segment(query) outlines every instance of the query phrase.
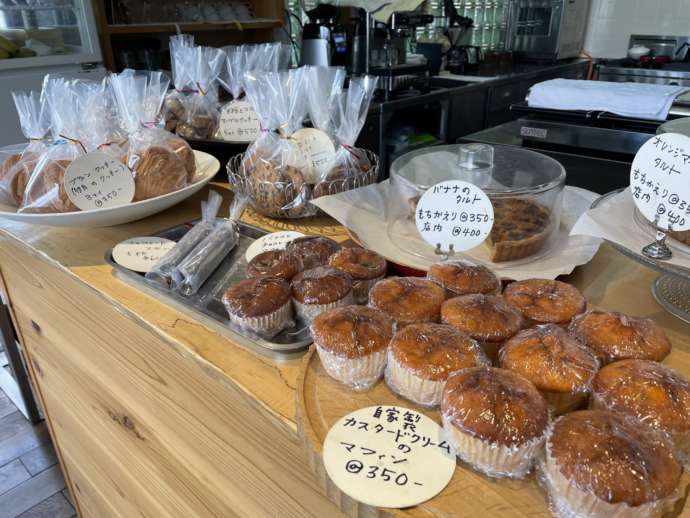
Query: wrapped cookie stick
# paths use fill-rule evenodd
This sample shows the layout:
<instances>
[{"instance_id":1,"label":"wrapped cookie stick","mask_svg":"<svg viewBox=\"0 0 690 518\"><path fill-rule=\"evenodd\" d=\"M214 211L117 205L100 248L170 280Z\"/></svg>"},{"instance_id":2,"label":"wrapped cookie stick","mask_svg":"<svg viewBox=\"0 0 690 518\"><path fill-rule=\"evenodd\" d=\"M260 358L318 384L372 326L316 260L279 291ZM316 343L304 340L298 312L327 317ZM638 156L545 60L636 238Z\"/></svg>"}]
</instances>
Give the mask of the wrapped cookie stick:
<instances>
[{"instance_id":1,"label":"wrapped cookie stick","mask_svg":"<svg viewBox=\"0 0 690 518\"><path fill-rule=\"evenodd\" d=\"M209 278L239 241L239 234L237 228L237 222L241 216L246 206L246 197L235 195L230 207L229 219L225 222L216 226L187 256L172 272L172 287L185 296L194 295L204 283Z\"/></svg>"},{"instance_id":2,"label":"wrapped cookie stick","mask_svg":"<svg viewBox=\"0 0 690 518\"><path fill-rule=\"evenodd\" d=\"M185 109L183 100L191 87L189 74L190 68L189 58L193 55L188 51L194 47L194 36L187 34L178 34L170 37L169 46L173 88L166 96L163 107L163 115L165 122L165 128L169 131L175 131L178 123L185 120Z\"/></svg>"},{"instance_id":3,"label":"wrapped cookie stick","mask_svg":"<svg viewBox=\"0 0 690 518\"><path fill-rule=\"evenodd\" d=\"M208 201L202 203L202 220L191 228L177 243L174 247L161 258L145 276L147 280L158 283L162 286L170 288L172 281L172 273L175 267L206 237L211 233L215 226L216 218L222 202L222 196L215 191L209 191L209 196Z\"/></svg>"}]
</instances>

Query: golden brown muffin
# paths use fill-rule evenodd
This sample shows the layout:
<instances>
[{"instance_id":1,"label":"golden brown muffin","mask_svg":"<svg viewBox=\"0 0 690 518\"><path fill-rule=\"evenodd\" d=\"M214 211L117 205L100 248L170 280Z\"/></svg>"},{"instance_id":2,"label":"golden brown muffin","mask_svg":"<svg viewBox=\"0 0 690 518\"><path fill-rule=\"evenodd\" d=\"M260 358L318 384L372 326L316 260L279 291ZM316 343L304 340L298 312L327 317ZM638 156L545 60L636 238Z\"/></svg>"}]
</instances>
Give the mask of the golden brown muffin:
<instances>
[{"instance_id":1,"label":"golden brown muffin","mask_svg":"<svg viewBox=\"0 0 690 518\"><path fill-rule=\"evenodd\" d=\"M449 298L456 296L475 293L486 294L499 294L501 290L501 282L493 272L484 266L465 260L454 260L436 263L432 265L428 273L428 278L441 286L447 290Z\"/></svg>"},{"instance_id":2,"label":"golden brown muffin","mask_svg":"<svg viewBox=\"0 0 690 518\"><path fill-rule=\"evenodd\" d=\"M546 457L543 469L547 488L556 506L568 515L645 517L659 516L673 498L682 473L682 468L675 459L669 444L662 435L628 421L620 415L602 411L585 410L571 413L559 418L552 428L546 442Z\"/></svg>"},{"instance_id":3,"label":"golden brown muffin","mask_svg":"<svg viewBox=\"0 0 690 518\"><path fill-rule=\"evenodd\" d=\"M67 167L71 164L71 160L41 161L41 169L34 174L26 188L20 212L31 213L59 213L79 211L78 207L72 203L67 194L64 185L64 175Z\"/></svg>"},{"instance_id":4,"label":"golden brown muffin","mask_svg":"<svg viewBox=\"0 0 690 518\"><path fill-rule=\"evenodd\" d=\"M286 250L300 259L305 269L310 269L319 266L327 265L330 256L341 249L341 246L333 240L322 236L303 236L292 241L287 245Z\"/></svg>"},{"instance_id":5,"label":"golden brown muffin","mask_svg":"<svg viewBox=\"0 0 690 518\"><path fill-rule=\"evenodd\" d=\"M140 150L134 154L139 157L138 160L129 159L129 163L134 163L135 194L133 201L139 201L153 198L179 190L187 185L187 172L181 159L173 152L166 147L160 146L149 146Z\"/></svg>"},{"instance_id":6,"label":"golden brown muffin","mask_svg":"<svg viewBox=\"0 0 690 518\"><path fill-rule=\"evenodd\" d=\"M386 380L393 391L412 401L425 406L434 406L439 404L445 382L450 374L461 369L490 364L478 343L467 335L448 325L429 323L410 324L397 332L390 343L386 373Z\"/></svg>"},{"instance_id":7,"label":"golden brown muffin","mask_svg":"<svg viewBox=\"0 0 690 518\"><path fill-rule=\"evenodd\" d=\"M650 319L633 317L619 313L599 310L591 310L573 319L569 327L569 331L582 339L585 344L596 353L601 363L605 364L622 359L644 359L656 361L661 361L670 353L671 345L663 329Z\"/></svg>"},{"instance_id":8,"label":"golden brown muffin","mask_svg":"<svg viewBox=\"0 0 690 518\"><path fill-rule=\"evenodd\" d=\"M656 430L668 433L672 438L678 458L687 463L690 455L690 384L681 374L662 364L652 361L631 359L612 363L601 369L594 379L593 390L593 408L612 411L634 418L644 425Z\"/></svg>"},{"instance_id":9,"label":"golden brown muffin","mask_svg":"<svg viewBox=\"0 0 690 518\"><path fill-rule=\"evenodd\" d=\"M354 282L353 287L354 296L357 303L366 304L370 290L376 282L384 277L387 267L387 263L385 259L375 252L358 247L348 247L340 250L331 255L328 261L328 265L347 273L352 277Z\"/></svg>"},{"instance_id":10,"label":"golden brown muffin","mask_svg":"<svg viewBox=\"0 0 690 518\"><path fill-rule=\"evenodd\" d=\"M527 474L541 451L548 421L548 412L546 402L531 382L514 372L491 367L476 367L459 371L450 376L443 391L441 406L444 428L450 433L459 457L481 471L491 475L521 477Z\"/></svg>"},{"instance_id":11,"label":"golden brown muffin","mask_svg":"<svg viewBox=\"0 0 690 518\"><path fill-rule=\"evenodd\" d=\"M409 324L423 322L438 322L439 318L441 305L445 299L445 292L441 287L429 280L412 277L392 277L376 283L369 293L369 305L383 311L393 318L397 325L398 329Z\"/></svg>"},{"instance_id":12,"label":"golden brown muffin","mask_svg":"<svg viewBox=\"0 0 690 518\"><path fill-rule=\"evenodd\" d=\"M254 163L248 178L248 190L256 209L263 214L272 217L297 217L301 215L310 198L309 193L309 188L305 181L302 173L296 168L289 166L276 166L265 160L261 159Z\"/></svg>"},{"instance_id":13,"label":"golden brown muffin","mask_svg":"<svg viewBox=\"0 0 690 518\"><path fill-rule=\"evenodd\" d=\"M447 300L441 308L441 317L442 321L468 334L473 338L479 341L488 357L494 362L497 360L498 351L505 341L515 335L524 326L524 320L520 312L514 307L506 302L503 297L496 295L469 294Z\"/></svg>"},{"instance_id":14,"label":"golden brown muffin","mask_svg":"<svg viewBox=\"0 0 690 518\"><path fill-rule=\"evenodd\" d=\"M585 311L587 302L578 289L571 285L557 280L535 279L517 281L510 284L505 288L503 295L508 302L520 310L529 323L539 324L552 323L562 325L566 325L577 315Z\"/></svg>"},{"instance_id":15,"label":"golden brown muffin","mask_svg":"<svg viewBox=\"0 0 690 518\"><path fill-rule=\"evenodd\" d=\"M311 333L324 369L333 378L358 390L367 390L380 378L386 363L386 349L393 333L393 322L387 315L375 309L362 306L346 306L325 311L316 317L311 326Z\"/></svg>"},{"instance_id":16,"label":"golden brown muffin","mask_svg":"<svg viewBox=\"0 0 690 518\"><path fill-rule=\"evenodd\" d=\"M499 366L520 374L532 382L542 394L556 416L578 408L588 400L592 382L599 367L599 363L594 353L575 338L569 335L560 327L554 324L548 324L521 331L507 341L501 349L499 355Z\"/></svg>"},{"instance_id":17,"label":"golden brown muffin","mask_svg":"<svg viewBox=\"0 0 690 518\"><path fill-rule=\"evenodd\" d=\"M351 304L353 300L352 291L352 279L348 274L330 267L318 266L318 267L302 271L293 278L291 284L292 293L297 313L305 323L309 324L318 314L330 309Z\"/></svg>"},{"instance_id":18,"label":"golden brown muffin","mask_svg":"<svg viewBox=\"0 0 690 518\"><path fill-rule=\"evenodd\" d=\"M292 311L290 286L285 280L277 277L258 277L243 280L228 289L223 297L223 303L228 313L230 321L241 328L245 328L264 336L272 337L291 323Z\"/></svg>"},{"instance_id":19,"label":"golden brown muffin","mask_svg":"<svg viewBox=\"0 0 690 518\"><path fill-rule=\"evenodd\" d=\"M248 263L247 270L247 277L253 277L274 276L290 280L303 269L301 262L297 257L284 250L270 250L257 255Z\"/></svg>"}]
</instances>

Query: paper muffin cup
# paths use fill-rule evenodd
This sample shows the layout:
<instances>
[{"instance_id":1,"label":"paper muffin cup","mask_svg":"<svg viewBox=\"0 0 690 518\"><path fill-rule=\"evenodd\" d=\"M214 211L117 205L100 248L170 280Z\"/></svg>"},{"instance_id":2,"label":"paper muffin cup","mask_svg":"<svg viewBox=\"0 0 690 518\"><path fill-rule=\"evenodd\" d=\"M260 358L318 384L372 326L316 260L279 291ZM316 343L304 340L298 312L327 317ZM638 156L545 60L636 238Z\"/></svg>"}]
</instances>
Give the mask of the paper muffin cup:
<instances>
[{"instance_id":1,"label":"paper muffin cup","mask_svg":"<svg viewBox=\"0 0 690 518\"><path fill-rule=\"evenodd\" d=\"M365 391L372 387L381 377L386 365L386 350L384 349L359 358L350 358L338 356L330 352L315 342L317 352L324 368L329 375L336 380L351 387L354 391Z\"/></svg>"},{"instance_id":2,"label":"paper muffin cup","mask_svg":"<svg viewBox=\"0 0 690 518\"><path fill-rule=\"evenodd\" d=\"M445 437L453 448L458 458L468 463L475 469L491 477L506 477L520 479L528 475L537 460L542 453L545 439L545 433L520 445L510 446L487 442L461 430L453 424L452 419L444 415L442 418Z\"/></svg>"},{"instance_id":3,"label":"paper muffin cup","mask_svg":"<svg viewBox=\"0 0 690 518\"><path fill-rule=\"evenodd\" d=\"M363 305L367 305L369 292L374 285L385 277L385 274L370 280L355 280L353 283L353 293L354 299L356 304Z\"/></svg>"},{"instance_id":4,"label":"paper muffin cup","mask_svg":"<svg viewBox=\"0 0 690 518\"><path fill-rule=\"evenodd\" d=\"M229 318L234 325L242 329L247 329L264 338L272 338L281 331L292 324L293 310L292 305L292 301L288 300L284 305L274 312L258 317L242 317L238 315L230 313Z\"/></svg>"},{"instance_id":5,"label":"paper muffin cup","mask_svg":"<svg viewBox=\"0 0 690 518\"><path fill-rule=\"evenodd\" d=\"M416 375L414 371L397 362L389 350L385 376L386 383L393 392L420 405L428 407L433 407L440 404L443 390L446 380L435 381L426 379Z\"/></svg>"},{"instance_id":6,"label":"paper muffin cup","mask_svg":"<svg viewBox=\"0 0 690 518\"><path fill-rule=\"evenodd\" d=\"M593 491L583 491L561 473L556 459L552 457L548 440L545 455L539 465L539 479L548 493L552 512L559 518L658 518L673 508L676 501L680 495L677 490L666 498L632 507L623 502L613 504L605 501L596 496Z\"/></svg>"},{"instance_id":7,"label":"paper muffin cup","mask_svg":"<svg viewBox=\"0 0 690 518\"><path fill-rule=\"evenodd\" d=\"M546 401L551 414L556 417L573 411L582 408L587 403L589 396L589 392L570 392L564 393L545 391L540 391L540 392Z\"/></svg>"},{"instance_id":8,"label":"paper muffin cup","mask_svg":"<svg viewBox=\"0 0 690 518\"><path fill-rule=\"evenodd\" d=\"M305 304L301 303L295 299L293 299L297 315L301 318L305 325L309 326L316 317L323 312L332 309L353 304L354 301L351 289L346 296L339 300L326 304Z\"/></svg>"}]
</instances>

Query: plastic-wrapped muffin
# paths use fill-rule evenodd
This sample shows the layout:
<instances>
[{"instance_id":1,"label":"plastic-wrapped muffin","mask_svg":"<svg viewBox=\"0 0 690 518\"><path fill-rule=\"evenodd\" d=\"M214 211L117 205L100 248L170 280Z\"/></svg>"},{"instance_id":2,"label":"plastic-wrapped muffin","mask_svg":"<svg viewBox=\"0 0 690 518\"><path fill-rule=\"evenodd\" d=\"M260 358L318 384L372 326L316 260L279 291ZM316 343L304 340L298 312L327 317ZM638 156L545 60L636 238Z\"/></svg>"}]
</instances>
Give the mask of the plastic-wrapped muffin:
<instances>
[{"instance_id":1,"label":"plastic-wrapped muffin","mask_svg":"<svg viewBox=\"0 0 690 518\"><path fill-rule=\"evenodd\" d=\"M435 406L439 404L446 381L452 373L465 368L491 365L477 342L465 334L448 325L432 323L409 324L395 334L389 345L387 367L385 373L386 382L394 392L418 404L426 406Z\"/></svg>"},{"instance_id":2,"label":"plastic-wrapped muffin","mask_svg":"<svg viewBox=\"0 0 690 518\"><path fill-rule=\"evenodd\" d=\"M445 291L435 283L425 279L413 277L392 277L377 282L369 293L369 305L381 310L392 317L398 329L413 323L428 322L438 322L442 303L445 299Z\"/></svg>"},{"instance_id":3,"label":"plastic-wrapped muffin","mask_svg":"<svg viewBox=\"0 0 690 518\"><path fill-rule=\"evenodd\" d=\"M541 466L542 478L557 516L599 518L647 518L660 516L671 508L678 496L677 488L682 474L682 468L675 458L670 445L664 436L639 425L611 412L584 410L562 416L551 427L546 443L546 454Z\"/></svg>"},{"instance_id":4,"label":"plastic-wrapped muffin","mask_svg":"<svg viewBox=\"0 0 690 518\"><path fill-rule=\"evenodd\" d=\"M285 250L270 250L257 255L247 264L247 277L258 277L273 276L285 279L289 281L298 273L303 269L299 258Z\"/></svg>"},{"instance_id":5,"label":"plastic-wrapped muffin","mask_svg":"<svg viewBox=\"0 0 690 518\"><path fill-rule=\"evenodd\" d=\"M429 270L427 278L442 286L448 293L448 297L477 293L484 294L499 294L501 291L501 281L493 272L484 266L465 260L453 260L433 264Z\"/></svg>"},{"instance_id":6,"label":"plastic-wrapped muffin","mask_svg":"<svg viewBox=\"0 0 690 518\"><path fill-rule=\"evenodd\" d=\"M352 279L348 274L330 267L320 266L300 272L293 278L291 284L292 294L297 314L306 324L310 324L317 315L327 310L354 303L352 292Z\"/></svg>"},{"instance_id":7,"label":"plastic-wrapped muffin","mask_svg":"<svg viewBox=\"0 0 690 518\"><path fill-rule=\"evenodd\" d=\"M594 379L592 404L593 408L612 411L631 417L653 429L667 433L672 439L677 456L686 466L690 467L690 385L684 377L672 369L662 364L646 360L624 360L612 363L601 369Z\"/></svg>"},{"instance_id":8,"label":"plastic-wrapped muffin","mask_svg":"<svg viewBox=\"0 0 690 518\"><path fill-rule=\"evenodd\" d=\"M663 329L650 319L627 316L621 313L598 310L592 310L574 318L569 327L569 331L580 338L591 349L596 353L601 363L605 364L622 359L643 359L657 361L661 361L670 353L671 345Z\"/></svg>"},{"instance_id":9,"label":"plastic-wrapped muffin","mask_svg":"<svg viewBox=\"0 0 690 518\"><path fill-rule=\"evenodd\" d=\"M328 261L329 266L336 268L349 274L353 280L353 290L355 301L359 304L366 304L371 287L385 276L387 265L386 260L381 256L375 252L359 247L348 247L340 250L331 255Z\"/></svg>"},{"instance_id":10,"label":"plastic-wrapped muffin","mask_svg":"<svg viewBox=\"0 0 690 518\"><path fill-rule=\"evenodd\" d=\"M341 246L333 240L322 236L306 236L295 239L287 245L286 250L300 259L305 269L309 269L327 265L330 256L341 249Z\"/></svg>"},{"instance_id":11,"label":"plastic-wrapped muffin","mask_svg":"<svg viewBox=\"0 0 690 518\"><path fill-rule=\"evenodd\" d=\"M519 309L530 325L551 323L566 326L575 316L584 312L586 308L586 300L577 288L569 284L557 280L537 279L531 279L522 281L517 281L510 284L505 288L503 295L508 302Z\"/></svg>"},{"instance_id":12,"label":"plastic-wrapped muffin","mask_svg":"<svg viewBox=\"0 0 690 518\"><path fill-rule=\"evenodd\" d=\"M270 338L276 335L283 329L292 325L292 307L289 284L283 279L275 277L260 277L243 280L228 289L223 297L223 303L228 313L231 322L240 328L247 329L263 337Z\"/></svg>"},{"instance_id":13,"label":"plastic-wrapped muffin","mask_svg":"<svg viewBox=\"0 0 690 518\"><path fill-rule=\"evenodd\" d=\"M544 399L531 382L514 372L491 367L477 367L459 371L449 377L443 392L441 413L444 429L458 456L476 469L490 476L522 478L528 474L543 448L548 422L548 409Z\"/></svg>"},{"instance_id":14,"label":"plastic-wrapped muffin","mask_svg":"<svg viewBox=\"0 0 690 518\"><path fill-rule=\"evenodd\" d=\"M554 324L547 324L521 331L506 342L499 352L499 366L520 374L532 382L544 397L554 415L560 415L581 407L588 401L593 379L599 368L599 363L594 353L575 338L569 335L560 327Z\"/></svg>"},{"instance_id":15,"label":"plastic-wrapped muffin","mask_svg":"<svg viewBox=\"0 0 690 518\"><path fill-rule=\"evenodd\" d=\"M362 306L350 305L325 311L316 317L311 326L311 333L322 364L329 375L338 381L360 391L367 390L376 383L383 373L386 363L386 349L393 334L393 322L387 315L375 309Z\"/></svg>"},{"instance_id":16,"label":"plastic-wrapped muffin","mask_svg":"<svg viewBox=\"0 0 690 518\"><path fill-rule=\"evenodd\" d=\"M506 302L502 296L494 295L470 294L446 300L441 309L441 317L442 321L466 333L479 342L490 360L496 362L499 350L503 343L523 328L524 320L520 312L514 307Z\"/></svg>"}]
</instances>

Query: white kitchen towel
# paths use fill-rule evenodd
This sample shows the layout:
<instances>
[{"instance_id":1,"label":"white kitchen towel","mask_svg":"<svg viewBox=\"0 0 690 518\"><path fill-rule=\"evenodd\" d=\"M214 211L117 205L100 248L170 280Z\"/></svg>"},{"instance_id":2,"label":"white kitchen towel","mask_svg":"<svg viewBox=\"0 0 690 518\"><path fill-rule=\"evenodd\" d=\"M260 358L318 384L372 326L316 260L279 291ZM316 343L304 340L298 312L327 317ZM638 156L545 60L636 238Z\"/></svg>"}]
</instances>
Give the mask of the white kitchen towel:
<instances>
[{"instance_id":1,"label":"white kitchen towel","mask_svg":"<svg viewBox=\"0 0 690 518\"><path fill-rule=\"evenodd\" d=\"M690 88L678 86L637 83L625 83L561 79L555 79L536 84L530 90L528 104L531 107L566 110L597 111L604 111L623 116L655 120L665 120L676 97L690 90Z\"/></svg>"}]
</instances>

